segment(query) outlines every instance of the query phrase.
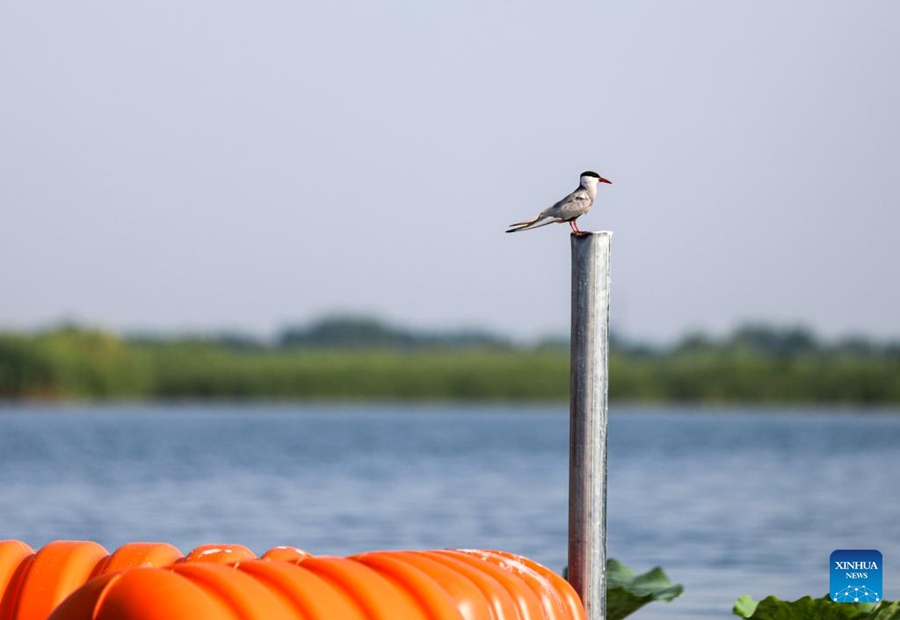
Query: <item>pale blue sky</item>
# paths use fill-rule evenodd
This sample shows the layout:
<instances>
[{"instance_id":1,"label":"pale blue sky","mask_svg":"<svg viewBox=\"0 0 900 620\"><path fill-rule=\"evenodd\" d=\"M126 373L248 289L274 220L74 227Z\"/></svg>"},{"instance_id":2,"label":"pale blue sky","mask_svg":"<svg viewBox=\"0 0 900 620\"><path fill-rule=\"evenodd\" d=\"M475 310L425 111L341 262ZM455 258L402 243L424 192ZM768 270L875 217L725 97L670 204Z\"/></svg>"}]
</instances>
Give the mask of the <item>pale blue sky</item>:
<instances>
[{"instance_id":1,"label":"pale blue sky","mask_svg":"<svg viewBox=\"0 0 900 620\"><path fill-rule=\"evenodd\" d=\"M900 195L897 170L900 160L900 4L892 0L540 2L242 2L3 2L0 10L0 329L40 327L67 318L120 330L242 329L262 334L333 311L370 313L414 327L486 327L524 338L568 331L569 241L565 225L505 236L506 225L534 214L575 187L580 171L594 168L612 180L580 227L614 230L612 323L631 337L666 340L696 327L720 333L747 319L807 324L826 337L853 333L900 338Z\"/></svg>"}]
</instances>

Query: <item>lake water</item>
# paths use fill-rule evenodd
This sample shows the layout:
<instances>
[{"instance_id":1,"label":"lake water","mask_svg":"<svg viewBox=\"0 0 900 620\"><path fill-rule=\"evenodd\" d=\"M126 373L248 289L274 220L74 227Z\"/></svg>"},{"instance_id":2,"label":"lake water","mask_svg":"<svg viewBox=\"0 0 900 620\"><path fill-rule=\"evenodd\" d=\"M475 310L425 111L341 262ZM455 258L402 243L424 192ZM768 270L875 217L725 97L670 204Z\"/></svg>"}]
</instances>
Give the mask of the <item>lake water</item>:
<instances>
[{"instance_id":1,"label":"lake water","mask_svg":"<svg viewBox=\"0 0 900 620\"><path fill-rule=\"evenodd\" d=\"M0 538L17 538L36 548L56 539L91 539L111 550L129 541L169 541L185 552L203 543L241 543L260 553L276 545L294 545L318 554L346 554L377 549L467 547L497 548L520 553L559 570L566 561L568 423L566 406L251 405L0 407ZM738 595L794 597L828 592L828 555L837 548L878 549L884 554L885 597L900 599L900 412L660 408L613 406L610 420L608 553L641 573L660 564L686 594L670 604L652 604L636 618L727 618Z\"/></svg>"}]
</instances>

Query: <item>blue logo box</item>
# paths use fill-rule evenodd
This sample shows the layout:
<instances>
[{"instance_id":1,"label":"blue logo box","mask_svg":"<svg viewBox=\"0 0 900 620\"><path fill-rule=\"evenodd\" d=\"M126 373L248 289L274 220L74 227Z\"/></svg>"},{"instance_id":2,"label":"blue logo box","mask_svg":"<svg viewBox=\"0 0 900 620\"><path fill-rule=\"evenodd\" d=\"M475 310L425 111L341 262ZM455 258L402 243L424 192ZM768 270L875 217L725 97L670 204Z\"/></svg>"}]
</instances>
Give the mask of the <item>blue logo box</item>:
<instances>
[{"instance_id":1,"label":"blue logo box","mask_svg":"<svg viewBox=\"0 0 900 620\"><path fill-rule=\"evenodd\" d=\"M877 603L881 601L883 597L882 554L876 550L835 550L830 557L830 596L833 602L850 603L862 602Z\"/></svg>"}]
</instances>

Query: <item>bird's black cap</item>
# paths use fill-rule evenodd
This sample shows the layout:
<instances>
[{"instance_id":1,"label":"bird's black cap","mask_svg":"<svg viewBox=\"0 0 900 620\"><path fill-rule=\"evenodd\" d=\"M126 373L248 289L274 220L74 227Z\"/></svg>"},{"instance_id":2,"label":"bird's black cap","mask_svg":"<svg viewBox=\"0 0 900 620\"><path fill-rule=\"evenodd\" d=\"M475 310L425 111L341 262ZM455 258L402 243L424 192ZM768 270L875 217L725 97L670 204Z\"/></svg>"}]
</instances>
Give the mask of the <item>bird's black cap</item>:
<instances>
[{"instance_id":1,"label":"bird's black cap","mask_svg":"<svg viewBox=\"0 0 900 620\"><path fill-rule=\"evenodd\" d=\"M607 183L611 184L612 182L599 175L598 173L591 171L586 171L581 174L580 178L589 177L596 178L598 182Z\"/></svg>"}]
</instances>

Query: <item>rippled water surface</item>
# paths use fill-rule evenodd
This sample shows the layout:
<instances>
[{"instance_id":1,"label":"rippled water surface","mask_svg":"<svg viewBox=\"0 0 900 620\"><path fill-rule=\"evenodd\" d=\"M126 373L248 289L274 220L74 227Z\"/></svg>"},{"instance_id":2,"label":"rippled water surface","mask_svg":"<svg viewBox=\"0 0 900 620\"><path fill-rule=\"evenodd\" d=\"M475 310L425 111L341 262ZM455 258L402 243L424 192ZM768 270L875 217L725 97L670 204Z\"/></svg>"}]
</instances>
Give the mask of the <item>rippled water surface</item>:
<instances>
[{"instance_id":1,"label":"rippled water surface","mask_svg":"<svg viewBox=\"0 0 900 620\"><path fill-rule=\"evenodd\" d=\"M526 407L401 405L349 406L305 404L283 405L0 407L0 538L18 538L36 548L54 539L92 539L111 550L129 541L168 541L186 552L201 543L238 542L260 553L275 545L294 545L319 554L346 554L375 549L463 547L490 547L521 553L559 570L566 561L568 426L566 406ZM823 595L828 591L828 555L838 548L876 548L884 554L886 598L900 599L900 412L719 410L613 407L610 424L609 481L609 553L639 571L662 565L672 579L685 585L685 596L670 604L645 607L635 618L729 617L732 602L742 593L793 598L806 594Z\"/></svg>"}]
</instances>

